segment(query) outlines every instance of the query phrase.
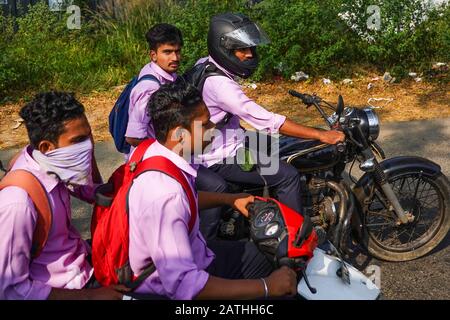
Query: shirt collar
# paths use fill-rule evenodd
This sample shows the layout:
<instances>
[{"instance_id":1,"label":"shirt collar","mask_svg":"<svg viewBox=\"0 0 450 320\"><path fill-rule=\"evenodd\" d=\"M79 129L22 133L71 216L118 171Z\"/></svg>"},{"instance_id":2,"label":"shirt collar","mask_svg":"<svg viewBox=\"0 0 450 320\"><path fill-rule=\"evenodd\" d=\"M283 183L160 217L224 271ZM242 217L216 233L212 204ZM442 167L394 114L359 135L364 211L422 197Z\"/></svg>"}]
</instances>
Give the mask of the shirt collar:
<instances>
[{"instance_id":1,"label":"shirt collar","mask_svg":"<svg viewBox=\"0 0 450 320\"><path fill-rule=\"evenodd\" d=\"M148 65L151 70L158 75L168 81L172 82L176 80L177 75L176 73L172 73L170 74L164 70L157 64L154 62L152 62Z\"/></svg>"},{"instance_id":2,"label":"shirt collar","mask_svg":"<svg viewBox=\"0 0 450 320\"><path fill-rule=\"evenodd\" d=\"M235 75L231 72L227 70L218 63L210 56L209 55L207 59L211 62L214 63L217 67L218 68L222 71L227 75L232 78L234 79L238 76Z\"/></svg>"},{"instance_id":3,"label":"shirt collar","mask_svg":"<svg viewBox=\"0 0 450 320\"><path fill-rule=\"evenodd\" d=\"M41 183L44 187L48 194L61 182L56 178L57 177L47 174L31 156L33 149L29 144L21 151L21 155L17 159L12 169L23 169L33 174Z\"/></svg>"},{"instance_id":4,"label":"shirt collar","mask_svg":"<svg viewBox=\"0 0 450 320\"><path fill-rule=\"evenodd\" d=\"M151 148L151 156L158 155L163 156L171 161L180 169L189 175L195 178L197 175L197 170L198 166L189 163L185 159L174 152L170 150L161 144L157 141L155 141Z\"/></svg>"}]
</instances>

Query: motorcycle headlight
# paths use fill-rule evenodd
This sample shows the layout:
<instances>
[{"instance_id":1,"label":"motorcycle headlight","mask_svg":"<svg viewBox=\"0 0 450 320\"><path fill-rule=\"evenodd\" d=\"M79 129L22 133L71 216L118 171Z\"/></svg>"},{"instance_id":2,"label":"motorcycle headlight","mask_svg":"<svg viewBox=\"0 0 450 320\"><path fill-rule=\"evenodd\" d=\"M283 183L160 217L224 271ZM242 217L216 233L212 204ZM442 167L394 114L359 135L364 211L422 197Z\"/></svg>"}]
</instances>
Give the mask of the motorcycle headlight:
<instances>
[{"instance_id":1,"label":"motorcycle headlight","mask_svg":"<svg viewBox=\"0 0 450 320\"><path fill-rule=\"evenodd\" d=\"M380 123L378 115L370 108L364 108L363 110L366 116L367 120L369 135L369 136L373 142L374 141L378 138L380 130Z\"/></svg>"},{"instance_id":2,"label":"motorcycle headlight","mask_svg":"<svg viewBox=\"0 0 450 320\"><path fill-rule=\"evenodd\" d=\"M279 224L276 222L268 225L267 226L265 229L265 235L268 236L272 236L276 235L279 229Z\"/></svg>"}]
</instances>

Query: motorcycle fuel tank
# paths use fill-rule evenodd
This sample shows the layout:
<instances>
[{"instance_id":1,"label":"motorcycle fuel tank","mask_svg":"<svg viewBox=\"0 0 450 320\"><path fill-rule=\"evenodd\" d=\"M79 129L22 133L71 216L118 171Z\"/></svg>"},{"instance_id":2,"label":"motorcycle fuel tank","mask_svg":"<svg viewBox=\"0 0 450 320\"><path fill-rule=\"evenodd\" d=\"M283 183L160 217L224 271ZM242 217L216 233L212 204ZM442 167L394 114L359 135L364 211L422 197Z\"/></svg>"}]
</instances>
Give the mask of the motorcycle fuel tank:
<instances>
[{"instance_id":1,"label":"motorcycle fuel tank","mask_svg":"<svg viewBox=\"0 0 450 320\"><path fill-rule=\"evenodd\" d=\"M311 286L317 289L317 292L314 294L309 290L303 277L297 287L298 294L308 300L374 300L378 298L380 294L380 289L367 277L353 266L346 264L349 273L350 283L345 282L337 274L340 269L342 264L341 260L333 256L326 254L321 248L316 248L312 259L308 263L306 271Z\"/></svg>"},{"instance_id":2,"label":"motorcycle fuel tank","mask_svg":"<svg viewBox=\"0 0 450 320\"><path fill-rule=\"evenodd\" d=\"M306 172L327 169L325 168L333 167L338 160L339 160L336 146L324 144L316 140L306 140L282 136L279 141L279 151L280 159L289 163L298 169L302 172Z\"/></svg>"}]
</instances>

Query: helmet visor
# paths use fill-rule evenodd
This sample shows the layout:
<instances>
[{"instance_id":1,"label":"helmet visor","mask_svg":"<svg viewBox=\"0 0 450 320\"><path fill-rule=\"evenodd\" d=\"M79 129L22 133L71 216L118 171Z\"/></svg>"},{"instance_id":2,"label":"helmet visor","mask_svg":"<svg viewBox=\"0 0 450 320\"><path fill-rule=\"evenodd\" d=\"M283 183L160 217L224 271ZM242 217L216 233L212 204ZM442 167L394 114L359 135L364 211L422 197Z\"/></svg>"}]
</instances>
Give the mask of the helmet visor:
<instances>
[{"instance_id":1,"label":"helmet visor","mask_svg":"<svg viewBox=\"0 0 450 320\"><path fill-rule=\"evenodd\" d=\"M259 26L254 23L243 26L233 31L225 34L221 37L221 45L227 49L238 49L252 47L256 46L270 43L270 40L266 33Z\"/></svg>"}]
</instances>

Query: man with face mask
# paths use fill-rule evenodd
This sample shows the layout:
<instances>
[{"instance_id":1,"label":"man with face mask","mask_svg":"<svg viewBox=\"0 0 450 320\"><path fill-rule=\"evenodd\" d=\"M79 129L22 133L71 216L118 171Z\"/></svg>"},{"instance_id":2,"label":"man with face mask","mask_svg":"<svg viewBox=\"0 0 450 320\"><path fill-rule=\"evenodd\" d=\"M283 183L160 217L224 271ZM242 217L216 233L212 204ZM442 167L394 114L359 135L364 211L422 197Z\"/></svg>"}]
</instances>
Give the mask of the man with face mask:
<instances>
[{"instance_id":1,"label":"man with face mask","mask_svg":"<svg viewBox=\"0 0 450 320\"><path fill-rule=\"evenodd\" d=\"M0 299L121 299L124 287L115 287L88 289L94 285L93 270L87 259L91 249L71 223L70 194L92 204L94 195L94 185L102 182L93 154L93 143L91 129L84 112L84 107L70 94L62 92L40 93L29 103L21 109L20 116L24 119L30 142L20 153L11 168L12 172L22 169L34 175L45 190L52 212L52 221L47 240L38 256L32 258L32 239L36 229L38 214L30 197L24 189L14 186L3 188L0 193Z\"/></svg>"},{"instance_id":2,"label":"man with face mask","mask_svg":"<svg viewBox=\"0 0 450 320\"><path fill-rule=\"evenodd\" d=\"M272 174L263 174L264 181L256 170L245 171L238 164L237 156L239 150L245 146L239 120L243 120L258 130L270 134L278 133L298 138L315 139L327 144L334 144L344 139L344 133L336 131L326 131L304 126L296 123L279 114L271 113L246 96L241 87L236 81L236 77L249 78L258 66L258 57L256 51L256 46L269 43L269 39L262 29L243 14L226 13L214 16L211 20L207 40L209 56L199 60L197 64L204 63L211 64L220 71L223 75L210 76L205 80L202 91L202 97L210 112L212 121L220 128L221 136L214 139L210 150L199 157L199 161L203 164L198 171L197 186L200 190L227 192L227 182L262 185L266 182L270 187L275 187L279 200L300 213L302 209L300 198L300 178L296 169L284 162L279 162L277 172ZM201 229L206 238L214 238L217 232L221 211L216 209L200 213L202 222ZM229 159L235 159L234 164L229 164ZM261 150L252 150L257 153Z\"/></svg>"}]
</instances>

